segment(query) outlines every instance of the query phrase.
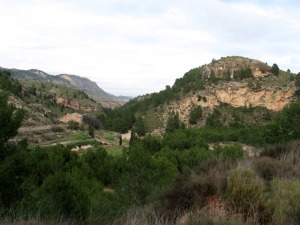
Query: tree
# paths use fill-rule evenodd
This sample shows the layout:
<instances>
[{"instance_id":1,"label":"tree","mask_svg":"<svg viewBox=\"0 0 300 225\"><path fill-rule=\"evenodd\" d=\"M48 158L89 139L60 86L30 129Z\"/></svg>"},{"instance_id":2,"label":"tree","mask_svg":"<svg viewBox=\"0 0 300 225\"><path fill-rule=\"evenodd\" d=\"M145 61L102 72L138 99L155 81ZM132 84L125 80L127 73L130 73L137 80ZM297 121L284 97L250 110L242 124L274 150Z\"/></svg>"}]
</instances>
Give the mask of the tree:
<instances>
[{"instance_id":1,"label":"tree","mask_svg":"<svg viewBox=\"0 0 300 225\"><path fill-rule=\"evenodd\" d=\"M215 108L213 111L213 113L209 115L206 119L206 126L211 127L218 127L222 125L220 118L221 116L221 112L217 109Z\"/></svg>"},{"instance_id":2,"label":"tree","mask_svg":"<svg viewBox=\"0 0 300 225\"><path fill-rule=\"evenodd\" d=\"M272 66L271 71L274 75L278 76L279 74L279 69L278 65L274 63Z\"/></svg>"},{"instance_id":3,"label":"tree","mask_svg":"<svg viewBox=\"0 0 300 225\"><path fill-rule=\"evenodd\" d=\"M300 102L294 102L296 103L291 103L291 104L284 107L284 109L277 114L273 123L269 125L269 135L268 133L269 142L272 143L289 142L287 141L295 140L300 138Z\"/></svg>"},{"instance_id":4,"label":"tree","mask_svg":"<svg viewBox=\"0 0 300 225\"><path fill-rule=\"evenodd\" d=\"M100 119L92 116L87 115L83 115L83 123L87 124L88 126L92 127L97 130L102 128L103 127L100 120L98 120Z\"/></svg>"},{"instance_id":5,"label":"tree","mask_svg":"<svg viewBox=\"0 0 300 225\"><path fill-rule=\"evenodd\" d=\"M27 172L25 168L27 153L27 141L22 141L16 144L14 143L10 143L7 141L17 134L18 129L21 125L25 113L23 110L17 109L11 105L8 104L8 94L0 91L0 201L2 207L9 207L18 200L23 197L23 193L26 188L20 190L20 186L24 179L24 176Z\"/></svg>"},{"instance_id":6,"label":"tree","mask_svg":"<svg viewBox=\"0 0 300 225\"><path fill-rule=\"evenodd\" d=\"M198 121L202 116L202 110L201 106L196 106L198 107L193 108L190 114L189 121L190 124L196 124Z\"/></svg>"},{"instance_id":7,"label":"tree","mask_svg":"<svg viewBox=\"0 0 300 225\"><path fill-rule=\"evenodd\" d=\"M8 94L1 92L0 95L0 143L4 143L8 141L8 140L16 135L19 127L20 127L25 114L25 110L17 109L13 106L8 104Z\"/></svg>"},{"instance_id":8,"label":"tree","mask_svg":"<svg viewBox=\"0 0 300 225\"><path fill-rule=\"evenodd\" d=\"M79 123L77 121L71 120L69 121L68 122L68 127L66 128L73 130L78 130L79 128Z\"/></svg>"},{"instance_id":9,"label":"tree","mask_svg":"<svg viewBox=\"0 0 300 225\"><path fill-rule=\"evenodd\" d=\"M146 132L145 129L144 121L140 115L137 119L135 126L136 129L136 133L140 136L144 136Z\"/></svg>"},{"instance_id":10,"label":"tree","mask_svg":"<svg viewBox=\"0 0 300 225\"><path fill-rule=\"evenodd\" d=\"M180 125L179 116L178 112L174 113L173 111L169 116L167 122L167 124L165 130L167 132L171 132L171 133L180 128Z\"/></svg>"},{"instance_id":11,"label":"tree","mask_svg":"<svg viewBox=\"0 0 300 225\"><path fill-rule=\"evenodd\" d=\"M95 137L95 128L93 126L89 126L88 129L89 136L93 138Z\"/></svg>"},{"instance_id":12,"label":"tree","mask_svg":"<svg viewBox=\"0 0 300 225\"><path fill-rule=\"evenodd\" d=\"M121 147L122 143L122 136L123 135L119 134L119 144Z\"/></svg>"}]
</instances>

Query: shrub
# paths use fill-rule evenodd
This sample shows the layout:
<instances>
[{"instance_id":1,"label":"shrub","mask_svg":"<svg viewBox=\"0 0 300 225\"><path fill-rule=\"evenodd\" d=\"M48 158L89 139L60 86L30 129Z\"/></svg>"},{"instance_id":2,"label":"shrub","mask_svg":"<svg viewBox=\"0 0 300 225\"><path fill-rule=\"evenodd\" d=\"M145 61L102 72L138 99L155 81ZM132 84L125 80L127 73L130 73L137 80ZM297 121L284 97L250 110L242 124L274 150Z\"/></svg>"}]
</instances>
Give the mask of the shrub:
<instances>
[{"instance_id":1,"label":"shrub","mask_svg":"<svg viewBox=\"0 0 300 225\"><path fill-rule=\"evenodd\" d=\"M297 181L289 180L274 180L272 183L272 195L275 207L274 218L275 224L281 225L286 224L296 225L300 224L300 181L296 180Z\"/></svg>"},{"instance_id":2,"label":"shrub","mask_svg":"<svg viewBox=\"0 0 300 225\"><path fill-rule=\"evenodd\" d=\"M246 223L231 221L217 221L206 218L201 218L193 216L190 216L186 224L187 225L242 225Z\"/></svg>"},{"instance_id":3,"label":"shrub","mask_svg":"<svg viewBox=\"0 0 300 225\"><path fill-rule=\"evenodd\" d=\"M79 128L79 123L73 120L72 120L68 122L68 127L66 128L73 130L78 130Z\"/></svg>"},{"instance_id":4,"label":"shrub","mask_svg":"<svg viewBox=\"0 0 300 225\"><path fill-rule=\"evenodd\" d=\"M234 211L243 215L246 220L254 219L265 222L271 220L271 214L270 209L268 206L268 202L264 195L264 187L263 185L253 171L248 169L233 169L229 174L227 180L226 199L228 204Z\"/></svg>"},{"instance_id":5,"label":"shrub","mask_svg":"<svg viewBox=\"0 0 300 225\"><path fill-rule=\"evenodd\" d=\"M48 176L45 180L39 192L41 208L41 211L44 216L49 217L47 216L53 217L62 216L68 218L75 218L81 220L85 220L88 216L90 211L91 203L94 194L98 194L102 190L100 185L92 181L87 179L79 170L73 170L72 172L62 173L64 172L59 172L54 175Z\"/></svg>"},{"instance_id":6,"label":"shrub","mask_svg":"<svg viewBox=\"0 0 300 225\"><path fill-rule=\"evenodd\" d=\"M226 177L228 169L230 165L226 163L221 163L215 160L211 160L201 163L198 168L193 171L186 171L177 178L172 186L169 187L160 197L159 206L163 208L164 214L169 215L169 217L174 219L179 216L183 213L189 210L193 207L202 208L206 206L209 199L214 196L222 192L226 184Z\"/></svg>"},{"instance_id":7,"label":"shrub","mask_svg":"<svg viewBox=\"0 0 300 225\"><path fill-rule=\"evenodd\" d=\"M260 155L263 156L271 157L276 159L280 159L279 158L290 150L287 145L288 144L275 144L277 145L270 146L266 148L262 151Z\"/></svg>"},{"instance_id":8,"label":"shrub","mask_svg":"<svg viewBox=\"0 0 300 225\"><path fill-rule=\"evenodd\" d=\"M103 128L103 127L100 120L95 117L87 115L83 115L83 123L87 124L90 127L92 127L96 129L97 130Z\"/></svg>"},{"instance_id":9,"label":"shrub","mask_svg":"<svg viewBox=\"0 0 300 225\"><path fill-rule=\"evenodd\" d=\"M51 126L51 131L54 132L64 132L65 131L63 127L59 126Z\"/></svg>"},{"instance_id":10,"label":"shrub","mask_svg":"<svg viewBox=\"0 0 300 225\"><path fill-rule=\"evenodd\" d=\"M190 114L189 121L190 124L195 124L197 123L200 118L201 120L202 114L202 110L201 106L196 106L198 107L193 108Z\"/></svg>"},{"instance_id":11,"label":"shrub","mask_svg":"<svg viewBox=\"0 0 300 225\"><path fill-rule=\"evenodd\" d=\"M235 145L228 146L222 147L224 148L219 147L216 149L218 156L221 160L227 161L236 162L244 158L244 152L241 145L239 145L235 144Z\"/></svg>"}]
</instances>

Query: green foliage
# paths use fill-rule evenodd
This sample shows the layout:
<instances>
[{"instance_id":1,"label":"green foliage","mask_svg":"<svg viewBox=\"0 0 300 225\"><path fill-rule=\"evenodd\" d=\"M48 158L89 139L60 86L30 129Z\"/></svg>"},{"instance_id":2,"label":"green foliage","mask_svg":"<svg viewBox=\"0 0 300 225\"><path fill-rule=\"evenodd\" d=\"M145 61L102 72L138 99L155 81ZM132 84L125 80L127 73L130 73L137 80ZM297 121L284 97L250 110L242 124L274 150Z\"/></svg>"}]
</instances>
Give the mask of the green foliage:
<instances>
[{"instance_id":1,"label":"green foliage","mask_svg":"<svg viewBox=\"0 0 300 225\"><path fill-rule=\"evenodd\" d=\"M179 116L178 112L174 113L173 111L169 116L167 122L165 130L166 133L170 132L171 133L180 128L181 126L179 118Z\"/></svg>"},{"instance_id":2,"label":"green foliage","mask_svg":"<svg viewBox=\"0 0 300 225\"><path fill-rule=\"evenodd\" d=\"M101 114L97 116L98 118L102 123L104 128L110 130L115 131L121 133L125 133L132 128L133 125L135 121L135 117L133 111L132 113L132 109L122 108L120 108L114 111L110 109L104 109L105 114Z\"/></svg>"},{"instance_id":3,"label":"green foliage","mask_svg":"<svg viewBox=\"0 0 300 225\"><path fill-rule=\"evenodd\" d=\"M91 138L94 138L95 136L95 128L93 126L89 126L88 129L88 133Z\"/></svg>"},{"instance_id":4,"label":"green foliage","mask_svg":"<svg viewBox=\"0 0 300 225\"><path fill-rule=\"evenodd\" d=\"M127 169L125 173L124 172L119 181L118 188L119 193L125 200L131 204L141 204L145 203L147 196L153 191L157 188L163 187L165 185L169 183L170 179L172 179L176 171L175 166L171 163L168 162L166 158L159 158L155 159L146 151L145 151L140 143L131 146L128 152L128 159L125 165Z\"/></svg>"},{"instance_id":5,"label":"green foliage","mask_svg":"<svg viewBox=\"0 0 300 225\"><path fill-rule=\"evenodd\" d=\"M202 110L201 106L196 106L198 107L194 107L190 113L189 119L189 123L191 124L195 124L199 121L198 120L202 118Z\"/></svg>"},{"instance_id":6,"label":"green foliage","mask_svg":"<svg viewBox=\"0 0 300 225\"><path fill-rule=\"evenodd\" d=\"M13 152L9 150L9 145L6 144L8 140L16 135L19 127L20 127L25 114L25 111L24 111L20 109L16 110L13 106L8 104L8 96L5 92L0 92L0 150L1 148L0 155L0 161L6 157L7 156L12 154Z\"/></svg>"},{"instance_id":7,"label":"green foliage","mask_svg":"<svg viewBox=\"0 0 300 225\"><path fill-rule=\"evenodd\" d=\"M47 177L43 183L39 192L41 208L42 213L46 216L60 215L66 218L75 218L80 220L84 220L88 217L93 196L101 191L101 187L97 182L93 182L88 179L78 170L73 170L73 171L64 173L60 172L53 175Z\"/></svg>"},{"instance_id":8,"label":"green foliage","mask_svg":"<svg viewBox=\"0 0 300 225\"><path fill-rule=\"evenodd\" d=\"M140 116L139 116L136 121L135 125L135 129L136 133L140 136L144 136L146 132L145 128L145 124L143 118Z\"/></svg>"},{"instance_id":9,"label":"green foliage","mask_svg":"<svg viewBox=\"0 0 300 225\"><path fill-rule=\"evenodd\" d=\"M69 121L68 122L68 129L74 130L78 130L79 128L79 123L77 121L71 120Z\"/></svg>"},{"instance_id":10,"label":"green foliage","mask_svg":"<svg viewBox=\"0 0 300 225\"><path fill-rule=\"evenodd\" d=\"M294 180L274 180L272 183L272 194L273 200L275 204L274 219L276 222L276 224L290 224L294 225L299 224L300 220L300 183L298 180L292 181Z\"/></svg>"},{"instance_id":11,"label":"green foliage","mask_svg":"<svg viewBox=\"0 0 300 225\"><path fill-rule=\"evenodd\" d=\"M241 80L247 78L253 78L253 74L251 68L248 67L248 68L238 70L234 71L234 78L237 79Z\"/></svg>"},{"instance_id":12,"label":"green foliage","mask_svg":"<svg viewBox=\"0 0 300 225\"><path fill-rule=\"evenodd\" d=\"M189 138L188 137L186 133L182 130L178 130L178 131L171 133L173 132L166 133L164 137L163 142L164 146L167 146L171 148L172 149L180 149L180 150L189 148L190 146Z\"/></svg>"},{"instance_id":13,"label":"green foliage","mask_svg":"<svg viewBox=\"0 0 300 225\"><path fill-rule=\"evenodd\" d=\"M222 125L220 118L221 114L220 111L215 108L213 111L213 113L209 115L206 119L206 126L211 127L218 127Z\"/></svg>"},{"instance_id":14,"label":"green foliage","mask_svg":"<svg viewBox=\"0 0 300 225\"><path fill-rule=\"evenodd\" d=\"M279 74L279 70L280 72L278 65L274 63L272 66L271 71L274 75L278 76Z\"/></svg>"},{"instance_id":15,"label":"green foliage","mask_svg":"<svg viewBox=\"0 0 300 225\"><path fill-rule=\"evenodd\" d=\"M22 87L20 83L12 78L11 77L10 72L3 70L1 71L0 72L0 89L4 90L5 91L9 92L15 95L20 96L22 95Z\"/></svg>"},{"instance_id":16,"label":"green foliage","mask_svg":"<svg viewBox=\"0 0 300 225\"><path fill-rule=\"evenodd\" d=\"M83 123L89 126L90 127L92 127L97 130L103 128L103 127L100 120L97 118L93 116L87 115L83 115Z\"/></svg>"},{"instance_id":17,"label":"green foliage","mask_svg":"<svg viewBox=\"0 0 300 225\"><path fill-rule=\"evenodd\" d=\"M244 152L241 145L236 144L234 145L230 145L223 147L223 148L219 146L215 150L219 158L220 159L225 161L236 162L242 160L244 157Z\"/></svg>"},{"instance_id":18,"label":"green foliage","mask_svg":"<svg viewBox=\"0 0 300 225\"><path fill-rule=\"evenodd\" d=\"M91 178L95 178L103 184L106 185L110 183L110 179L109 168L110 167L109 162L109 157L107 153L104 149L100 148L97 148L97 149L89 151L82 155L81 160L88 165L90 169L89 173L89 177Z\"/></svg>"},{"instance_id":19,"label":"green foliage","mask_svg":"<svg viewBox=\"0 0 300 225\"><path fill-rule=\"evenodd\" d=\"M263 215L262 208L263 210L263 199L264 187L255 174L252 170L244 169L235 169L230 172L227 179L226 196L227 201L230 206L237 212L242 213L245 217L250 216L254 216L260 213Z\"/></svg>"},{"instance_id":20,"label":"green foliage","mask_svg":"<svg viewBox=\"0 0 300 225\"><path fill-rule=\"evenodd\" d=\"M162 147L162 139L159 137L155 136L151 136L147 135L149 136L144 137L141 141L142 144L144 149L151 154L153 154L160 151Z\"/></svg>"},{"instance_id":21,"label":"green foliage","mask_svg":"<svg viewBox=\"0 0 300 225\"><path fill-rule=\"evenodd\" d=\"M287 142L291 140L299 139L300 137L300 102L294 102L296 103L291 103L291 104L284 107L284 109L277 114L275 120L269 125L268 129L269 142L274 143Z\"/></svg>"}]
</instances>

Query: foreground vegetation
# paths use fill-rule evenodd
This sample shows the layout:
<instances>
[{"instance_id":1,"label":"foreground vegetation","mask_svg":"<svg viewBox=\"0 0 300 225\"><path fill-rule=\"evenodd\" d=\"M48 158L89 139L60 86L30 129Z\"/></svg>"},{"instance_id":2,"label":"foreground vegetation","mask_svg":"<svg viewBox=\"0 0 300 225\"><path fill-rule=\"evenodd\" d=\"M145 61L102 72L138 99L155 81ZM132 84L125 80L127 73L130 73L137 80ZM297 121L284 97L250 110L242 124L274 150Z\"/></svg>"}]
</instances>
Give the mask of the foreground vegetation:
<instances>
[{"instance_id":1,"label":"foreground vegetation","mask_svg":"<svg viewBox=\"0 0 300 225\"><path fill-rule=\"evenodd\" d=\"M70 150L71 146L55 145L57 146L28 148L26 141L16 142L8 141L16 135L25 113L16 109L7 103L8 95L0 92L0 178L1 224L21 224L26 222L48 224L196 224L300 224L300 144L298 140L300 136L300 103L294 103L284 109L267 125L255 126L247 126L235 125L230 127L209 126L199 129L185 129L176 123L176 117L163 137L146 136L143 140L133 135L129 148L124 148L122 154L112 155L100 146L79 155ZM237 142L249 144L263 149L259 157L249 157ZM215 144L212 151L208 144Z\"/></svg>"}]
</instances>

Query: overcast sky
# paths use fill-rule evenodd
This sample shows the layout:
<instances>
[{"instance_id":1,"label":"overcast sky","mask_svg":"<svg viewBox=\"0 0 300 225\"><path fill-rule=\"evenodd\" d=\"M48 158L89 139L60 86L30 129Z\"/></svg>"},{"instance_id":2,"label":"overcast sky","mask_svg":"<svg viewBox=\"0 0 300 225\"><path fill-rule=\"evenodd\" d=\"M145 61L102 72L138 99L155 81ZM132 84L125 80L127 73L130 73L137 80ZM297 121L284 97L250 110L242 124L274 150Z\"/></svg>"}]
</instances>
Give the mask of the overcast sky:
<instances>
[{"instance_id":1,"label":"overcast sky","mask_svg":"<svg viewBox=\"0 0 300 225\"><path fill-rule=\"evenodd\" d=\"M281 69L289 69L293 72L300 73L300 1L296 0L194 0L79 0L0 0L0 66L8 68L29 69L39 69L51 74L68 73L87 77L96 82L104 90L115 95L123 95L134 96L162 90L167 85L172 85L176 78L181 77L189 70L224 56L238 55L260 60L269 64L277 63Z\"/></svg>"}]
</instances>

